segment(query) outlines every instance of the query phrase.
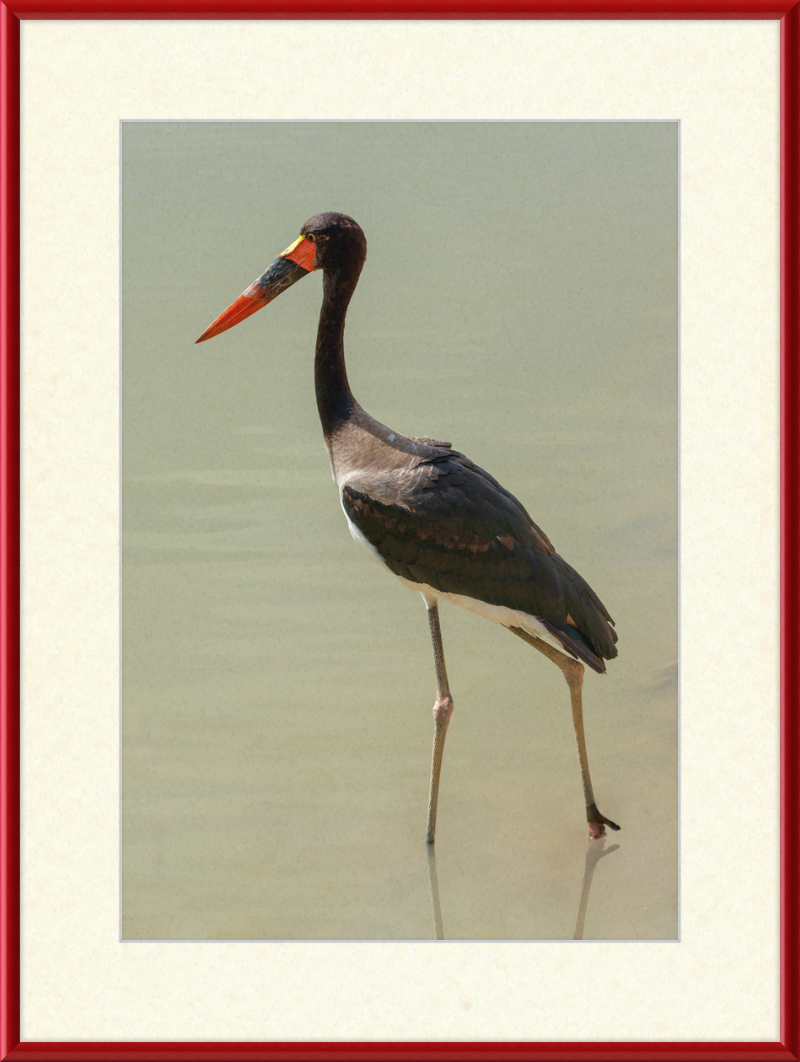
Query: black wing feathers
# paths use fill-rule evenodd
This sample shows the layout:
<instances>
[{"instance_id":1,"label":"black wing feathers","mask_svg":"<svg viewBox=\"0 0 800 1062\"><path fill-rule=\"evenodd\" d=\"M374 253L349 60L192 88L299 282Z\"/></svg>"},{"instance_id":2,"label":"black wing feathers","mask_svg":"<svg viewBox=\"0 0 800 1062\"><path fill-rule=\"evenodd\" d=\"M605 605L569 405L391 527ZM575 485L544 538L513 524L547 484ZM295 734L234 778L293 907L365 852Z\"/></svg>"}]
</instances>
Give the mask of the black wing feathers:
<instances>
[{"instance_id":1,"label":"black wing feathers","mask_svg":"<svg viewBox=\"0 0 800 1062\"><path fill-rule=\"evenodd\" d=\"M456 451L439 449L422 458L401 493L382 488L380 481L345 485L341 495L347 515L382 556L388 568L397 576L430 586L444 593L460 594L526 612L540 618L566 648L598 671L606 670L601 660L616 657L616 637L609 614L589 586L554 550L546 535L533 522L521 504L488 474Z\"/></svg>"}]
</instances>

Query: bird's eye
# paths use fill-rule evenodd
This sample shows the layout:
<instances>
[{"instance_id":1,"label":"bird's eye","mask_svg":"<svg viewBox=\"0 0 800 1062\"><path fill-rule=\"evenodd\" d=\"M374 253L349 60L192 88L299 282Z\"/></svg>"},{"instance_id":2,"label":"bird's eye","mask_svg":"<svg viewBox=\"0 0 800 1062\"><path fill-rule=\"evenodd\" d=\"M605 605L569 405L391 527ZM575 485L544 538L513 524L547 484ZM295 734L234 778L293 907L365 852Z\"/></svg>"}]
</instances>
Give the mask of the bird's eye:
<instances>
[{"instance_id":1,"label":"bird's eye","mask_svg":"<svg viewBox=\"0 0 800 1062\"><path fill-rule=\"evenodd\" d=\"M309 241L313 243L317 241L315 241L315 236L312 234L307 234L305 238Z\"/></svg>"}]
</instances>

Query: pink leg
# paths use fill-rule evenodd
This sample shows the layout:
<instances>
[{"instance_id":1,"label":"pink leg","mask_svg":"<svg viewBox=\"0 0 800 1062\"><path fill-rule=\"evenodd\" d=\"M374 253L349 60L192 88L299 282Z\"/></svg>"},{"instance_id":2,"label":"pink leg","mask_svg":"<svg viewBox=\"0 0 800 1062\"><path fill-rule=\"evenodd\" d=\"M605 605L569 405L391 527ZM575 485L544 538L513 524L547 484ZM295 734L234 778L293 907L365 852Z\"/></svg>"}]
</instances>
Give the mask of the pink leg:
<instances>
[{"instance_id":1,"label":"pink leg","mask_svg":"<svg viewBox=\"0 0 800 1062\"><path fill-rule=\"evenodd\" d=\"M559 666L569 687L572 709L573 722L578 750L590 837L596 839L605 836L605 825L616 831L621 827L601 814L596 805L590 776L583 724L582 697L582 687L584 671L584 665L519 628L511 627L510 630Z\"/></svg>"},{"instance_id":2,"label":"pink leg","mask_svg":"<svg viewBox=\"0 0 800 1062\"><path fill-rule=\"evenodd\" d=\"M445 738L449 720L453 710L453 700L450 693L445 665L437 603L430 604L426 601L433 646L437 685L437 696L433 711L435 728L434 733L428 812L426 844L434 845L437 812L439 783Z\"/></svg>"}]
</instances>

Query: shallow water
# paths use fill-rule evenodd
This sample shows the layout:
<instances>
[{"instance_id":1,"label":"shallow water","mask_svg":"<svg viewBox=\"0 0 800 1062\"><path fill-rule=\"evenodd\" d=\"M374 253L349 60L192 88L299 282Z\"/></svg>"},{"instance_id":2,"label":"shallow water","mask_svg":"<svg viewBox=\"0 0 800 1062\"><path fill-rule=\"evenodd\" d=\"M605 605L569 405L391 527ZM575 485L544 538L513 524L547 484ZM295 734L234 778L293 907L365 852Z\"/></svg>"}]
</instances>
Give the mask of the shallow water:
<instances>
[{"instance_id":1,"label":"shallow water","mask_svg":"<svg viewBox=\"0 0 800 1062\"><path fill-rule=\"evenodd\" d=\"M678 933L677 550L677 127L669 123L425 124L131 123L122 127L123 429L122 937L138 939L572 939L578 929L585 939L675 939ZM560 552L590 582L617 621L620 654L603 677L587 671L584 700L589 755L599 808L623 827L589 852L567 689L559 671L518 639L473 615L443 606L440 617L455 708L445 751L434 866L423 844L435 684L424 605L355 547L342 516L316 419L312 363L321 278L308 277L255 317L198 348L194 338L292 241L305 218L327 208L356 216L370 240L368 261L348 318L346 342L352 390L367 411L397 430L449 439L517 495Z\"/></svg>"}]
</instances>

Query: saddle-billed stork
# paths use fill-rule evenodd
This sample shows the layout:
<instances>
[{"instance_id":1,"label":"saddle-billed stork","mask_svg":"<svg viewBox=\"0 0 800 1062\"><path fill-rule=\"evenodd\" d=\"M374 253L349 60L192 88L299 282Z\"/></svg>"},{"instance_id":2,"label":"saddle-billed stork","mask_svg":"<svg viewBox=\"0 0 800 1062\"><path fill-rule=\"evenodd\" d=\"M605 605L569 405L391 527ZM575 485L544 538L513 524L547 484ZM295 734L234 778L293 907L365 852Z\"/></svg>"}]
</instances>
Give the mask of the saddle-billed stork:
<instances>
[{"instance_id":1,"label":"saddle-billed stork","mask_svg":"<svg viewBox=\"0 0 800 1062\"><path fill-rule=\"evenodd\" d=\"M353 397L346 373L343 338L346 314L366 257L366 238L358 223L346 215L331 212L315 215L302 226L299 238L205 330L196 342L206 341L245 319L313 270L323 270L323 296L315 353L316 398L326 447L351 535L364 550L409 588L421 593L428 611L437 687L426 843L434 844L439 783L444 741L453 706L446 670L438 612L440 599L465 608L509 629L559 666L569 687L590 834L593 839L620 828L599 812L592 789L583 728L582 705L583 664L604 674L604 661L618 656L613 621L594 591L554 548L520 503L491 476L445 442L401 435L373 419Z\"/></svg>"}]
</instances>

